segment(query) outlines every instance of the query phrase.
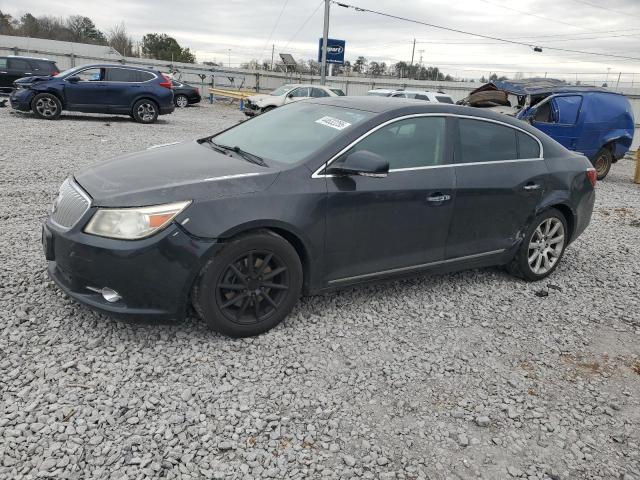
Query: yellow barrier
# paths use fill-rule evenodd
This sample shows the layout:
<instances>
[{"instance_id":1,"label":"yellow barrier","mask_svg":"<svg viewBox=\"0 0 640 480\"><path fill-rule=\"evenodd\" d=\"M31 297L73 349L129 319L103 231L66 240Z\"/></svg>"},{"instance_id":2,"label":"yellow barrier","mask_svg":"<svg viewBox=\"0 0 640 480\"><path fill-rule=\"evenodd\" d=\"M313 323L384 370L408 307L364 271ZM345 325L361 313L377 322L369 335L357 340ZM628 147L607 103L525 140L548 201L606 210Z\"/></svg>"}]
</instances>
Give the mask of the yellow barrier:
<instances>
[{"instance_id":1,"label":"yellow barrier","mask_svg":"<svg viewBox=\"0 0 640 480\"><path fill-rule=\"evenodd\" d=\"M218 88L209 88L210 93L216 96L225 97L234 99L243 100L250 96L255 95L256 92L248 90L234 90Z\"/></svg>"}]
</instances>

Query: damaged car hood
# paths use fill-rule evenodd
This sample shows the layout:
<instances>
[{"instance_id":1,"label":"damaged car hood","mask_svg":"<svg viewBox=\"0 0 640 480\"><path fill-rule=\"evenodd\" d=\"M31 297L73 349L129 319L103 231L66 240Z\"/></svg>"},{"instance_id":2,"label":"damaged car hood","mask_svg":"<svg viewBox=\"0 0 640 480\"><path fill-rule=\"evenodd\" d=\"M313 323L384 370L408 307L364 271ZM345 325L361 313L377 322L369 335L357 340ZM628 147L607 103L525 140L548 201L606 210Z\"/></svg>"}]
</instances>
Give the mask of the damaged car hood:
<instances>
[{"instance_id":1,"label":"damaged car hood","mask_svg":"<svg viewBox=\"0 0 640 480\"><path fill-rule=\"evenodd\" d=\"M127 207L153 205L186 200L211 199L250 193L265 190L276 179L279 170L254 164L236 156L226 155L213 150L206 143L192 142L162 145L116 158L85 169L75 176L76 181L93 199L92 205L106 207Z\"/></svg>"}]
</instances>

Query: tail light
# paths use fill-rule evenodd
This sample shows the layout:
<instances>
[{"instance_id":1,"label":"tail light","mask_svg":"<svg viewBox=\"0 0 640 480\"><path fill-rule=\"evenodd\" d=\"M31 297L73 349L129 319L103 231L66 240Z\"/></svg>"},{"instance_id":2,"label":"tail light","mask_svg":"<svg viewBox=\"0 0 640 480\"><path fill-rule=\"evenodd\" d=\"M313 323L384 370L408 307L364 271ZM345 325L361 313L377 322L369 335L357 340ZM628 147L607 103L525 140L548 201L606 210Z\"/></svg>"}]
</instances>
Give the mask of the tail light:
<instances>
[{"instance_id":1,"label":"tail light","mask_svg":"<svg viewBox=\"0 0 640 480\"><path fill-rule=\"evenodd\" d=\"M587 175L593 187L594 186L595 188L597 181L597 172L595 168L588 168L587 173Z\"/></svg>"},{"instance_id":2,"label":"tail light","mask_svg":"<svg viewBox=\"0 0 640 480\"><path fill-rule=\"evenodd\" d=\"M164 81L160 82L160 86L170 89L172 89L172 80L168 75L164 74L162 74Z\"/></svg>"},{"instance_id":3,"label":"tail light","mask_svg":"<svg viewBox=\"0 0 640 480\"><path fill-rule=\"evenodd\" d=\"M53 76L57 76L60 72L57 70L52 70L54 71L50 74Z\"/></svg>"}]
</instances>

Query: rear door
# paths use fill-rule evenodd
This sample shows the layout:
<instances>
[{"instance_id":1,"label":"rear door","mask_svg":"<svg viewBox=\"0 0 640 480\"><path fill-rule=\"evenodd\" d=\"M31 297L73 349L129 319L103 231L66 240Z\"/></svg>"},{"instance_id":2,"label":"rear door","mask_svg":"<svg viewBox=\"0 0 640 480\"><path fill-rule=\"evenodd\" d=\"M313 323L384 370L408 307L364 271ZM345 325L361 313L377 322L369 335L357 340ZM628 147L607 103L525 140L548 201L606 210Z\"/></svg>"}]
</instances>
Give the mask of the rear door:
<instances>
[{"instance_id":1,"label":"rear door","mask_svg":"<svg viewBox=\"0 0 640 480\"><path fill-rule=\"evenodd\" d=\"M382 275L394 270L408 270L444 259L446 238L452 213L455 178L452 166L451 141L448 137L450 120L441 116L427 116L421 115L384 124L362 139L335 161L340 162L347 154L360 150L371 151L387 159L390 165L389 174L383 178L360 176L326 176L328 195L326 222L325 278L330 285Z\"/></svg>"},{"instance_id":2,"label":"rear door","mask_svg":"<svg viewBox=\"0 0 640 480\"><path fill-rule=\"evenodd\" d=\"M533 215L546 186L547 168L542 156L541 145L534 136L524 131L499 122L468 118L457 118L457 142L455 152L455 171L457 182L454 212L446 252L447 259L483 254L496 253L512 246Z\"/></svg>"},{"instance_id":3,"label":"rear door","mask_svg":"<svg viewBox=\"0 0 640 480\"><path fill-rule=\"evenodd\" d=\"M144 92L144 82L152 79L154 75L150 72L145 72L137 70L117 67L107 68L105 76L106 82L106 93L109 98L109 106L114 111L121 111L129 109L137 98Z\"/></svg>"}]
</instances>

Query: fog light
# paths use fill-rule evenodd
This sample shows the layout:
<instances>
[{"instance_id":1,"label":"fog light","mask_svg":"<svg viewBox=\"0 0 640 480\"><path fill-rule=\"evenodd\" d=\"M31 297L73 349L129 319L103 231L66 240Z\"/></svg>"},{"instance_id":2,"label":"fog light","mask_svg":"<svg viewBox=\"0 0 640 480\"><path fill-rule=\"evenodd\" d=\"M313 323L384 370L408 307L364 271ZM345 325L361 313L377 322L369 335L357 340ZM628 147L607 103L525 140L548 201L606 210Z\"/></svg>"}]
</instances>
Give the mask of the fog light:
<instances>
[{"instance_id":1,"label":"fog light","mask_svg":"<svg viewBox=\"0 0 640 480\"><path fill-rule=\"evenodd\" d=\"M120 301L123 297L116 291L107 287L103 287L102 289L94 287L85 287L89 290L101 294L106 301L110 303L114 303Z\"/></svg>"}]
</instances>

